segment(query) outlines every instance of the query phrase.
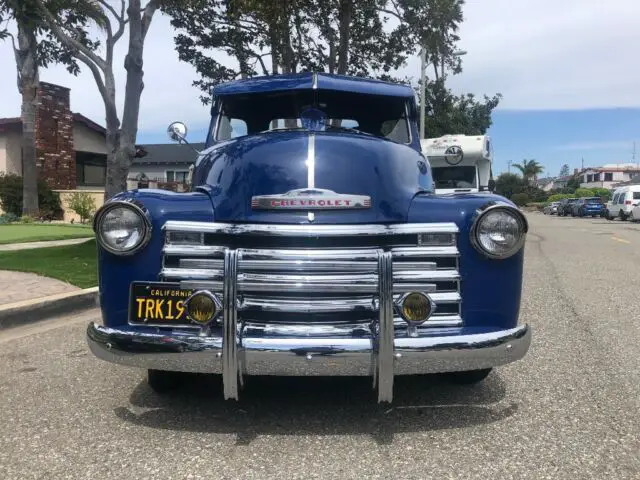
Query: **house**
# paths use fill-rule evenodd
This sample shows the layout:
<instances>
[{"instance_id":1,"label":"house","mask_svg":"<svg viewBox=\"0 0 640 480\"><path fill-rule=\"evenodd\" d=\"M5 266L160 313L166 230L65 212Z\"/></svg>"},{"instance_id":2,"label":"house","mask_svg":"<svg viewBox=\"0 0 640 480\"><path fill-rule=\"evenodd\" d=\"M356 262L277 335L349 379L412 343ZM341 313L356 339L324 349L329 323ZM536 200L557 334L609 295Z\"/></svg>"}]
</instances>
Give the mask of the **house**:
<instances>
[{"instance_id":1,"label":"house","mask_svg":"<svg viewBox=\"0 0 640 480\"><path fill-rule=\"evenodd\" d=\"M105 128L80 113L70 112L70 89L54 84L41 82L37 93L38 103L36 114L36 150L38 175L51 188L60 193L66 220L78 217L66 207L68 199L74 191L90 192L98 206L102 205L105 185L107 151L105 137ZM190 163L196 160L196 152L188 146L173 144L154 144L150 145L137 145L138 152L128 176L140 181L134 187L157 186L161 188L182 189L186 180ZM12 118L0 118L0 172L22 175L22 151L21 146L22 124L20 117ZM205 144L193 144L194 149L203 149Z\"/></svg>"},{"instance_id":2,"label":"house","mask_svg":"<svg viewBox=\"0 0 640 480\"><path fill-rule=\"evenodd\" d=\"M537 180L537 186L546 192L549 192L553 190L562 189L566 187L568 182L573 178L573 175L567 175L569 176L551 177L543 178Z\"/></svg>"},{"instance_id":3,"label":"house","mask_svg":"<svg viewBox=\"0 0 640 480\"><path fill-rule=\"evenodd\" d=\"M607 164L600 167L587 168L581 172L581 182L580 186L583 188L604 188L611 189L621 183L628 182L634 177L640 173L640 166L635 163L622 163L618 164Z\"/></svg>"}]
</instances>

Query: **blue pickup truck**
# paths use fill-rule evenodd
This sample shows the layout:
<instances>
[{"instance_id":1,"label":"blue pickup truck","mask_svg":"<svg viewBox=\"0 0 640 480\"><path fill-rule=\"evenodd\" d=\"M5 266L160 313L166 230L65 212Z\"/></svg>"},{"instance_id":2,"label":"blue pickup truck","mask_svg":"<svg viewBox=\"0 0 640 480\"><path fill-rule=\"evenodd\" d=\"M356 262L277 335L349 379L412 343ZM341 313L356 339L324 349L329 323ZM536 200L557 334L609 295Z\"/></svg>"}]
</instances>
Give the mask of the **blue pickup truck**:
<instances>
[{"instance_id":1,"label":"blue pickup truck","mask_svg":"<svg viewBox=\"0 0 640 480\"><path fill-rule=\"evenodd\" d=\"M306 73L239 80L215 87L206 146L198 155L190 177L191 191L184 193L146 189L123 192L110 200L95 214L94 227L99 247L99 285L103 323L90 323L87 333L90 348L99 359L147 370L149 385L158 393L179 387L182 371L221 374L224 399L238 399L246 375L337 376L370 376L378 402L392 402L394 376L447 372L456 383L481 382L494 367L522 359L531 344L531 327L519 323L524 249L528 223L521 211L506 198L487 192L435 195L430 164L421 151L414 91L407 85L318 73ZM168 131L174 140L186 143L186 125L175 122Z\"/></svg>"}]
</instances>

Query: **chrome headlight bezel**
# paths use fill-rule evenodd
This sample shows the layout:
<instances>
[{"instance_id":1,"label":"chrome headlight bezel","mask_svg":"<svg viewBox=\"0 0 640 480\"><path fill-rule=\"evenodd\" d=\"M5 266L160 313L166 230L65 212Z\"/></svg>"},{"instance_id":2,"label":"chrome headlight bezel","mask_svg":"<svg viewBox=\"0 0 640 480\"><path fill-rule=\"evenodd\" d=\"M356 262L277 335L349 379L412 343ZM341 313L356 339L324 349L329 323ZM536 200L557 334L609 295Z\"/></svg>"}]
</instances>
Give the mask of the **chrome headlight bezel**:
<instances>
[{"instance_id":1,"label":"chrome headlight bezel","mask_svg":"<svg viewBox=\"0 0 640 480\"><path fill-rule=\"evenodd\" d=\"M101 207L95 214L93 224L93 229L95 233L97 242L103 249L112 254L120 256L128 256L136 254L146 246L151 239L152 233L152 225L149 212L132 201L110 201ZM134 212L142 220L143 231L139 241L132 247L122 250L114 248L107 242L103 238L101 224L106 214L117 208L126 208Z\"/></svg>"},{"instance_id":2,"label":"chrome headlight bezel","mask_svg":"<svg viewBox=\"0 0 640 480\"><path fill-rule=\"evenodd\" d=\"M523 213L517 208L505 202L492 202L477 209L470 231L470 239L471 243L476 250L487 258L495 260L502 260L507 259L518 253L523 247L525 243L528 230L528 223ZM520 238L508 252L499 254L487 250L478 239L478 228L482 221L490 214L498 211L502 211L507 213L516 219L520 226Z\"/></svg>"}]
</instances>

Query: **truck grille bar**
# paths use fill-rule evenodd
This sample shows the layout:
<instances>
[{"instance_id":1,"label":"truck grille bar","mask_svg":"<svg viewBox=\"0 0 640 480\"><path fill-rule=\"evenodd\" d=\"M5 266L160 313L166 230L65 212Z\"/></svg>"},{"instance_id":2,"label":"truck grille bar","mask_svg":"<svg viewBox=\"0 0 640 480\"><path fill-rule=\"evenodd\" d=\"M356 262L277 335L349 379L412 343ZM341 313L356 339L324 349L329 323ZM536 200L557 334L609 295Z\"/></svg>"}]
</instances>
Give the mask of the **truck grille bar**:
<instances>
[{"instance_id":1,"label":"truck grille bar","mask_svg":"<svg viewBox=\"0 0 640 480\"><path fill-rule=\"evenodd\" d=\"M209 290L221 297L226 308L225 293L233 291L235 299L233 304L237 322L249 322L253 325L296 324L350 325L377 321L386 300L393 304L391 325L396 328L407 328L396 312L395 303L405 292L418 291L426 293L438 307L424 327L462 326L460 307L461 301L457 241L458 227L452 223L434 223L387 225L313 225L235 224L171 221L165 224L165 244L163 248L163 267L159 277L165 282L179 282L182 288ZM381 256L389 257L388 299L381 298ZM229 274L234 276L232 289L228 278ZM233 263L235 271L229 269Z\"/></svg>"}]
</instances>

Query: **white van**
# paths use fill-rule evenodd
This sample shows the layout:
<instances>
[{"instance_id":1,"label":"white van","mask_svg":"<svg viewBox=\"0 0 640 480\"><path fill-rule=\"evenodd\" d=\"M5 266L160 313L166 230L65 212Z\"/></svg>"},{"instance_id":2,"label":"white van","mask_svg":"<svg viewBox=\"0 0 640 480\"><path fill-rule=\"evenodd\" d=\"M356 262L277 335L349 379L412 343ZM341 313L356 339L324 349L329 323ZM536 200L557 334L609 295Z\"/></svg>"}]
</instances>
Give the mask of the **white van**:
<instances>
[{"instance_id":1,"label":"white van","mask_svg":"<svg viewBox=\"0 0 640 480\"><path fill-rule=\"evenodd\" d=\"M606 215L609 220L612 220L617 217L622 220L626 220L632 216L632 212L640 203L640 185L629 185L616 188L611 199L606 205L607 211ZM633 218L635 220L640 220L640 212L639 210Z\"/></svg>"}]
</instances>

